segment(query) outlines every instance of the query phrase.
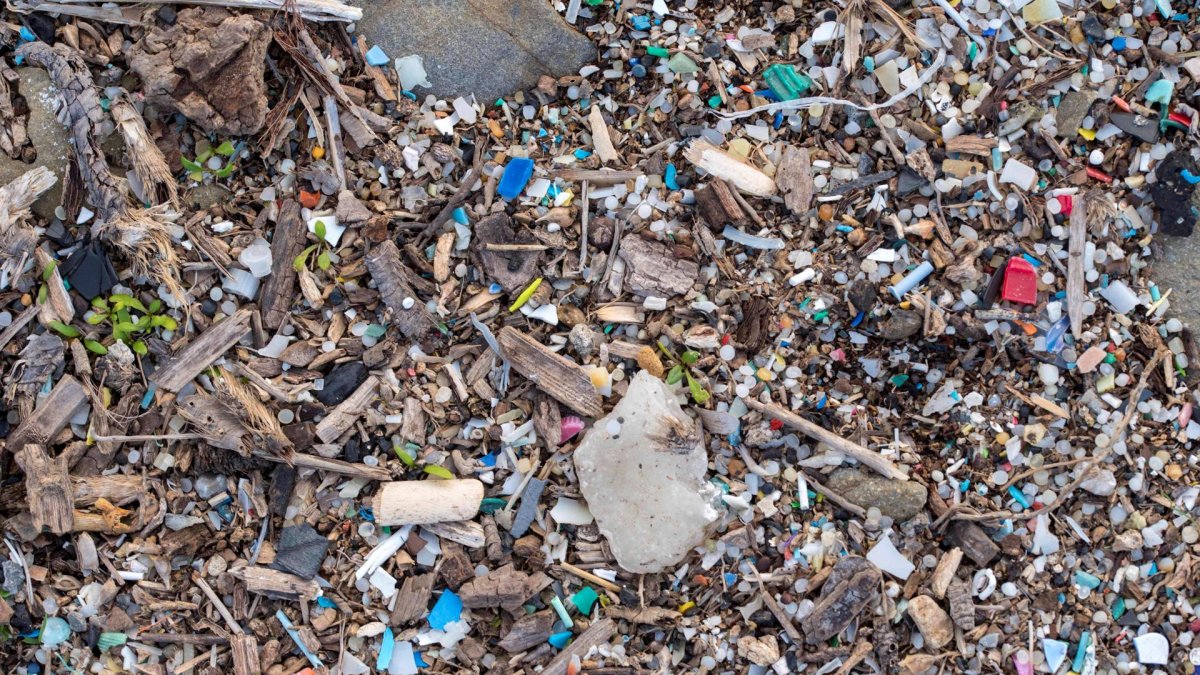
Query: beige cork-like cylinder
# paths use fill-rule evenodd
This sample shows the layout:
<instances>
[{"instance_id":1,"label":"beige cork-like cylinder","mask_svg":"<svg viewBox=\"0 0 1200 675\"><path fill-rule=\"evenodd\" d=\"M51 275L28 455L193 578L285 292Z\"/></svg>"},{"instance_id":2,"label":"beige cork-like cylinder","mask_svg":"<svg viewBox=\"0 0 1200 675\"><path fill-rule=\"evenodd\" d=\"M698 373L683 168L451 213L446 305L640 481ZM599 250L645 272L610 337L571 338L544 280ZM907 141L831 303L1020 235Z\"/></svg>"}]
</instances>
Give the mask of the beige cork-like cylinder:
<instances>
[{"instance_id":1,"label":"beige cork-like cylinder","mask_svg":"<svg viewBox=\"0 0 1200 675\"><path fill-rule=\"evenodd\" d=\"M480 481L473 479L456 480L431 480L390 482L383 484L376 496L374 509L377 524L389 526L412 524L424 524L470 520L478 513L484 494L484 486Z\"/></svg>"}]
</instances>

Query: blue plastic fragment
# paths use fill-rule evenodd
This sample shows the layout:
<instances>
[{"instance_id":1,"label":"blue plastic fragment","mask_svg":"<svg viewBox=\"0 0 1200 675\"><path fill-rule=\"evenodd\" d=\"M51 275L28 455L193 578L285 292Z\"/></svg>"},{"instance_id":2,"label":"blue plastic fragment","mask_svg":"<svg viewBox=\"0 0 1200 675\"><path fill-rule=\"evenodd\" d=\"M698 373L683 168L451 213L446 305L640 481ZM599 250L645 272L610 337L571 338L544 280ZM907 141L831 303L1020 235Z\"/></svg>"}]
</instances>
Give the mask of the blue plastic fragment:
<instances>
[{"instance_id":1,"label":"blue plastic fragment","mask_svg":"<svg viewBox=\"0 0 1200 675\"><path fill-rule=\"evenodd\" d=\"M489 285L489 293L495 294L499 294L503 291L503 287L499 283L495 282Z\"/></svg>"},{"instance_id":2,"label":"blue plastic fragment","mask_svg":"<svg viewBox=\"0 0 1200 675\"><path fill-rule=\"evenodd\" d=\"M557 649L562 649L566 647L572 637L572 633L569 631L565 631L549 635L548 642Z\"/></svg>"},{"instance_id":3,"label":"blue plastic fragment","mask_svg":"<svg viewBox=\"0 0 1200 675\"><path fill-rule=\"evenodd\" d=\"M392 659L395 643L394 635L392 631L391 627L386 627L384 633L376 665L376 670L386 671L388 668Z\"/></svg>"},{"instance_id":4,"label":"blue plastic fragment","mask_svg":"<svg viewBox=\"0 0 1200 675\"><path fill-rule=\"evenodd\" d=\"M37 40L36 36L28 27L22 26L19 31L20 38L25 41L32 42Z\"/></svg>"},{"instance_id":5,"label":"blue plastic fragment","mask_svg":"<svg viewBox=\"0 0 1200 675\"><path fill-rule=\"evenodd\" d=\"M1117 37L1112 40L1111 45L1115 51L1121 51L1125 49L1127 45L1127 40L1123 37Z\"/></svg>"},{"instance_id":6,"label":"blue plastic fragment","mask_svg":"<svg viewBox=\"0 0 1200 675\"><path fill-rule=\"evenodd\" d=\"M483 466L490 467L495 467L497 460L495 453L490 453L480 458L480 462Z\"/></svg>"},{"instance_id":7,"label":"blue plastic fragment","mask_svg":"<svg viewBox=\"0 0 1200 675\"><path fill-rule=\"evenodd\" d=\"M737 574L730 572L726 572L724 575L724 579L727 586L733 586L737 584L738 578Z\"/></svg>"},{"instance_id":8,"label":"blue plastic fragment","mask_svg":"<svg viewBox=\"0 0 1200 675\"><path fill-rule=\"evenodd\" d=\"M428 668L429 664L423 661L419 652L414 653L414 661L418 668Z\"/></svg>"},{"instance_id":9,"label":"blue plastic fragment","mask_svg":"<svg viewBox=\"0 0 1200 675\"><path fill-rule=\"evenodd\" d=\"M635 30L648 30L651 26L651 22L650 18L644 15L633 15L631 18L631 23Z\"/></svg>"},{"instance_id":10,"label":"blue plastic fragment","mask_svg":"<svg viewBox=\"0 0 1200 675\"><path fill-rule=\"evenodd\" d=\"M671 190L680 190L677 180L677 170L675 166L669 163L664 170L664 174L663 181L667 188Z\"/></svg>"},{"instance_id":11,"label":"blue plastic fragment","mask_svg":"<svg viewBox=\"0 0 1200 675\"><path fill-rule=\"evenodd\" d=\"M321 596L316 599L318 606L323 608L336 609L336 603L331 599L325 596Z\"/></svg>"},{"instance_id":12,"label":"blue plastic fragment","mask_svg":"<svg viewBox=\"0 0 1200 675\"><path fill-rule=\"evenodd\" d=\"M153 402L156 389L156 384L151 383L141 401L141 408L145 410L149 408L150 404Z\"/></svg>"},{"instance_id":13,"label":"blue plastic fragment","mask_svg":"<svg viewBox=\"0 0 1200 675\"><path fill-rule=\"evenodd\" d=\"M1008 491L1011 497L1025 509L1029 509L1032 505L1022 491L1017 488L1018 487L1014 485L1009 487Z\"/></svg>"},{"instance_id":14,"label":"blue plastic fragment","mask_svg":"<svg viewBox=\"0 0 1200 675\"><path fill-rule=\"evenodd\" d=\"M1191 184L1195 184L1200 183L1200 176L1193 174L1187 169L1183 169L1181 172L1181 176L1187 181Z\"/></svg>"},{"instance_id":15,"label":"blue plastic fragment","mask_svg":"<svg viewBox=\"0 0 1200 675\"><path fill-rule=\"evenodd\" d=\"M576 149L573 154L576 158L580 160L584 160L591 156L592 153L590 151L583 149Z\"/></svg>"},{"instance_id":16,"label":"blue plastic fragment","mask_svg":"<svg viewBox=\"0 0 1200 675\"><path fill-rule=\"evenodd\" d=\"M382 66L387 64L391 61L385 51L377 45L375 45L366 53L366 60L369 65L374 66Z\"/></svg>"},{"instance_id":17,"label":"blue plastic fragment","mask_svg":"<svg viewBox=\"0 0 1200 675\"><path fill-rule=\"evenodd\" d=\"M460 598L448 588L441 595L431 611L428 620L431 627L437 630L445 630L446 624L460 620L463 608L463 604Z\"/></svg>"},{"instance_id":18,"label":"blue plastic fragment","mask_svg":"<svg viewBox=\"0 0 1200 675\"><path fill-rule=\"evenodd\" d=\"M531 178L534 170L534 163L530 158L512 158L505 167L496 192L506 200L511 200L520 195Z\"/></svg>"},{"instance_id":19,"label":"blue plastic fragment","mask_svg":"<svg viewBox=\"0 0 1200 675\"><path fill-rule=\"evenodd\" d=\"M461 225L469 225L469 220L466 211L461 207L457 207L452 213L452 217L455 222Z\"/></svg>"}]
</instances>

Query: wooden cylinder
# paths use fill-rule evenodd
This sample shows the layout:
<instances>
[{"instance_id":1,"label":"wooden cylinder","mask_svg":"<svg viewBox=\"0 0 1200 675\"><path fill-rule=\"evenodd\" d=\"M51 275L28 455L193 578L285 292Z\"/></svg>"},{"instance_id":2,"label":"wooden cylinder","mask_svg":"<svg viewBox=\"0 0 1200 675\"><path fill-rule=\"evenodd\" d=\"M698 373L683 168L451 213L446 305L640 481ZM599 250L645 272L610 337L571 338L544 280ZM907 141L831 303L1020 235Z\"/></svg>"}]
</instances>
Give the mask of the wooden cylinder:
<instances>
[{"instance_id":1,"label":"wooden cylinder","mask_svg":"<svg viewBox=\"0 0 1200 675\"><path fill-rule=\"evenodd\" d=\"M484 494L484 486L480 481L473 479L456 480L437 480L401 481L384 483L375 498L375 516L377 525L394 526L412 524L424 524L470 520L478 513Z\"/></svg>"}]
</instances>

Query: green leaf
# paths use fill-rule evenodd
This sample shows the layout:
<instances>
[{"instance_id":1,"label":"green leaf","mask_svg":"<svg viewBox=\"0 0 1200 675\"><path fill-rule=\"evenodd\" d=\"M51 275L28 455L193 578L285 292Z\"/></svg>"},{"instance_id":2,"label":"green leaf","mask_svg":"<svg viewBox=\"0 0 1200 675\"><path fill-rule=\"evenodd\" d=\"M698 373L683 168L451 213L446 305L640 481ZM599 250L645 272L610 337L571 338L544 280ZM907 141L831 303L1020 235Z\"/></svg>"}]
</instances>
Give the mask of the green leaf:
<instances>
[{"instance_id":1,"label":"green leaf","mask_svg":"<svg viewBox=\"0 0 1200 675\"><path fill-rule=\"evenodd\" d=\"M49 281L53 273L57 266L57 261L51 260L42 274L42 281Z\"/></svg>"},{"instance_id":2,"label":"green leaf","mask_svg":"<svg viewBox=\"0 0 1200 675\"><path fill-rule=\"evenodd\" d=\"M102 297L98 296L91 301L91 306L95 309L102 312L107 312L109 308L107 301Z\"/></svg>"},{"instance_id":3,"label":"green leaf","mask_svg":"<svg viewBox=\"0 0 1200 675\"><path fill-rule=\"evenodd\" d=\"M145 331L150 328L154 317L148 315L144 315L137 320L134 325L139 332Z\"/></svg>"},{"instance_id":4,"label":"green leaf","mask_svg":"<svg viewBox=\"0 0 1200 675\"><path fill-rule=\"evenodd\" d=\"M40 284L37 296L36 304L41 305L45 303L47 299L48 295L48 286L45 284Z\"/></svg>"},{"instance_id":5,"label":"green leaf","mask_svg":"<svg viewBox=\"0 0 1200 675\"><path fill-rule=\"evenodd\" d=\"M163 305L162 301L158 299L154 299L148 307L148 311L152 314L156 314L160 313Z\"/></svg>"},{"instance_id":6,"label":"green leaf","mask_svg":"<svg viewBox=\"0 0 1200 675\"><path fill-rule=\"evenodd\" d=\"M424 472L436 478L450 480L454 478L453 474L448 470L443 467L436 465L428 465L424 467Z\"/></svg>"},{"instance_id":7,"label":"green leaf","mask_svg":"<svg viewBox=\"0 0 1200 675\"><path fill-rule=\"evenodd\" d=\"M683 378L683 367L680 365L676 365L667 373L666 382L671 385L677 384Z\"/></svg>"},{"instance_id":8,"label":"green leaf","mask_svg":"<svg viewBox=\"0 0 1200 675\"><path fill-rule=\"evenodd\" d=\"M128 310L122 308L118 308L114 313L118 320L119 321L125 323L131 323L131 319Z\"/></svg>"},{"instance_id":9,"label":"green leaf","mask_svg":"<svg viewBox=\"0 0 1200 675\"><path fill-rule=\"evenodd\" d=\"M326 240L326 235L327 231L326 226L323 220L317 220L314 225L314 230L317 237L322 241Z\"/></svg>"},{"instance_id":10,"label":"green leaf","mask_svg":"<svg viewBox=\"0 0 1200 675\"><path fill-rule=\"evenodd\" d=\"M704 390L698 381L694 379L690 373L686 373L690 395L697 404L703 404L708 401L710 396L708 392Z\"/></svg>"},{"instance_id":11,"label":"green leaf","mask_svg":"<svg viewBox=\"0 0 1200 675\"><path fill-rule=\"evenodd\" d=\"M233 155L235 151L235 147L228 139L216 148L216 152L224 156L229 157Z\"/></svg>"},{"instance_id":12,"label":"green leaf","mask_svg":"<svg viewBox=\"0 0 1200 675\"><path fill-rule=\"evenodd\" d=\"M83 345L90 351L100 355L104 355L108 353L108 349L104 345L97 341L89 339L83 339Z\"/></svg>"},{"instance_id":13,"label":"green leaf","mask_svg":"<svg viewBox=\"0 0 1200 675\"><path fill-rule=\"evenodd\" d=\"M181 164L188 172L203 172L203 167L200 163L188 159L188 158L181 156Z\"/></svg>"},{"instance_id":14,"label":"green leaf","mask_svg":"<svg viewBox=\"0 0 1200 675\"><path fill-rule=\"evenodd\" d=\"M236 167L236 165L232 162L230 162L213 173L218 178L226 178L232 174Z\"/></svg>"},{"instance_id":15,"label":"green leaf","mask_svg":"<svg viewBox=\"0 0 1200 675\"><path fill-rule=\"evenodd\" d=\"M142 312L146 312L148 311L144 305L138 299L133 296L124 294L112 294L109 299L119 306L126 307L132 307Z\"/></svg>"},{"instance_id":16,"label":"green leaf","mask_svg":"<svg viewBox=\"0 0 1200 675\"><path fill-rule=\"evenodd\" d=\"M113 332L114 336L119 339L123 340L130 335L136 330L136 326L132 323L127 321L118 321L114 327Z\"/></svg>"},{"instance_id":17,"label":"green leaf","mask_svg":"<svg viewBox=\"0 0 1200 675\"><path fill-rule=\"evenodd\" d=\"M130 346L131 350L137 354L144 356L148 353L148 349L146 345L143 341L139 340L134 342Z\"/></svg>"},{"instance_id":18,"label":"green leaf","mask_svg":"<svg viewBox=\"0 0 1200 675\"><path fill-rule=\"evenodd\" d=\"M196 162L201 165L205 164L214 154L211 148L210 148L199 154L196 158Z\"/></svg>"},{"instance_id":19,"label":"green leaf","mask_svg":"<svg viewBox=\"0 0 1200 675\"><path fill-rule=\"evenodd\" d=\"M411 467L415 465L415 458L398 445L394 446L394 452L405 465Z\"/></svg>"},{"instance_id":20,"label":"green leaf","mask_svg":"<svg viewBox=\"0 0 1200 675\"><path fill-rule=\"evenodd\" d=\"M86 318L86 322L90 325L97 325L101 324L109 318L107 313L98 312Z\"/></svg>"},{"instance_id":21,"label":"green leaf","mask_svg":"<svg viewBox=\"0 0 1200 675\"><path fill-rule=\"evenodd\" d=\"M80 336L81 334L79 330L58 320L53 320L48 323L50 328L65 337L70 338L74 338Z\"/></svg>"},{"instance_id":22,"label":"green leaf","mask_svg":"<svg viewBox=\"0 0 1200 675\"><path fill-rule=\"evenodd\" d=\"M688 350L682 353L680 359L684 365L693 365L698 362L700 355L697 351Z\"/></svg>"},{"instance_id":23,"label":"green leaf","mask_svg":"<svg viewBox=\"0 0 1200 675\"><path fill-rule=\"evenodd\" d=\"M322 251L318 257L317 262L318 267L323 271L329 269L331 265L330 255L328 251Z\"/></svg>"},{"instance_id":24,"label":"green leaf","mask_svg":"<svg viewBox=\"0 0 1200 675\"><path fill-rule=\"evenodd\" d=\"M295 271L298 272L305 268L308 258L313 251L317 249L318 245L314 244L304 249L294 260L293 266Z\"/></svg>"},{"instance_id":25,"label":"green leaf","mask_svg":"<svg viewBox=\"0 0 1200 675\"><path fill-rule=\"evenodd\" d=\"M198 183L203 181L204 177L203 173L200 171L192 171L187 174L188 179Z\"/></svg>"},{"instance_id":26,"label":"green leaf","mask_svg":"<svg viewBox=\"0 0 1200 675\"><path fill-rule=\"evenodd\" d=\"M177 322L174 318L164 315L152 317L152 326L159 327L172 331L177 330L178 326Z\"/></svg>"}]
</instances>

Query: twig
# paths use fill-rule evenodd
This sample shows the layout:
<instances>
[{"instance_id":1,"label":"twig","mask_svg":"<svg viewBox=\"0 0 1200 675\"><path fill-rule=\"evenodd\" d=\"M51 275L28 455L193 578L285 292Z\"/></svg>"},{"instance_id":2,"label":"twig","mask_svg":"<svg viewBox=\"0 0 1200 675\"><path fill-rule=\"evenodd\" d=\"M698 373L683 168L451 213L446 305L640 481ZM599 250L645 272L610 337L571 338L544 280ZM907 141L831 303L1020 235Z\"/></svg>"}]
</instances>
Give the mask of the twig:
<instances>
[{"instance_id":1,"label":"twig","mask_svg":"<svg viewBox=\"0 0 1200 675\"><path fill-rule=\"evenodd\" d=\"M459 186L442 209L422 230L417 237L417 242L422 242L432 235L441 225L451 218L453 211L465 201L478 177L478 173L473 166L464 176Z\"/></svg>"},{"instance_id":2,"label":"twig","mask_svg":"<svg viewBox=\"0 0 1200 675\"><path fill-rule=\"evenodd\" d=\"M244 634L244 630L233 617L221 599L203 578L197 573L192 575L193 581L210 600L214 605L216 609L230 628L232 632L239 635Z\"/></svg>"},{"instance_id":3,"label":"twig","mask_svg":"<svg viewBox=\"0 0 1200 675\"><path fill-rule=\"evenodd\" d=\"M615 593L619 593L622 589L618 585L568 563L562 562L558 566L565 571L573 575L609 590Z\"/></svg>"},{"instance_id":4,"label":"twig","mask_svg":"<svg viewBox=\"0 0 1200 675\"><path fill-rule=\"evenodd\" d=\"M866 510L850 501L823 485L806 472L802 472L811 487L824 494L828 499L844 509L856 515L861 518L866 518Z\"/></svg>"}]
</instances>

